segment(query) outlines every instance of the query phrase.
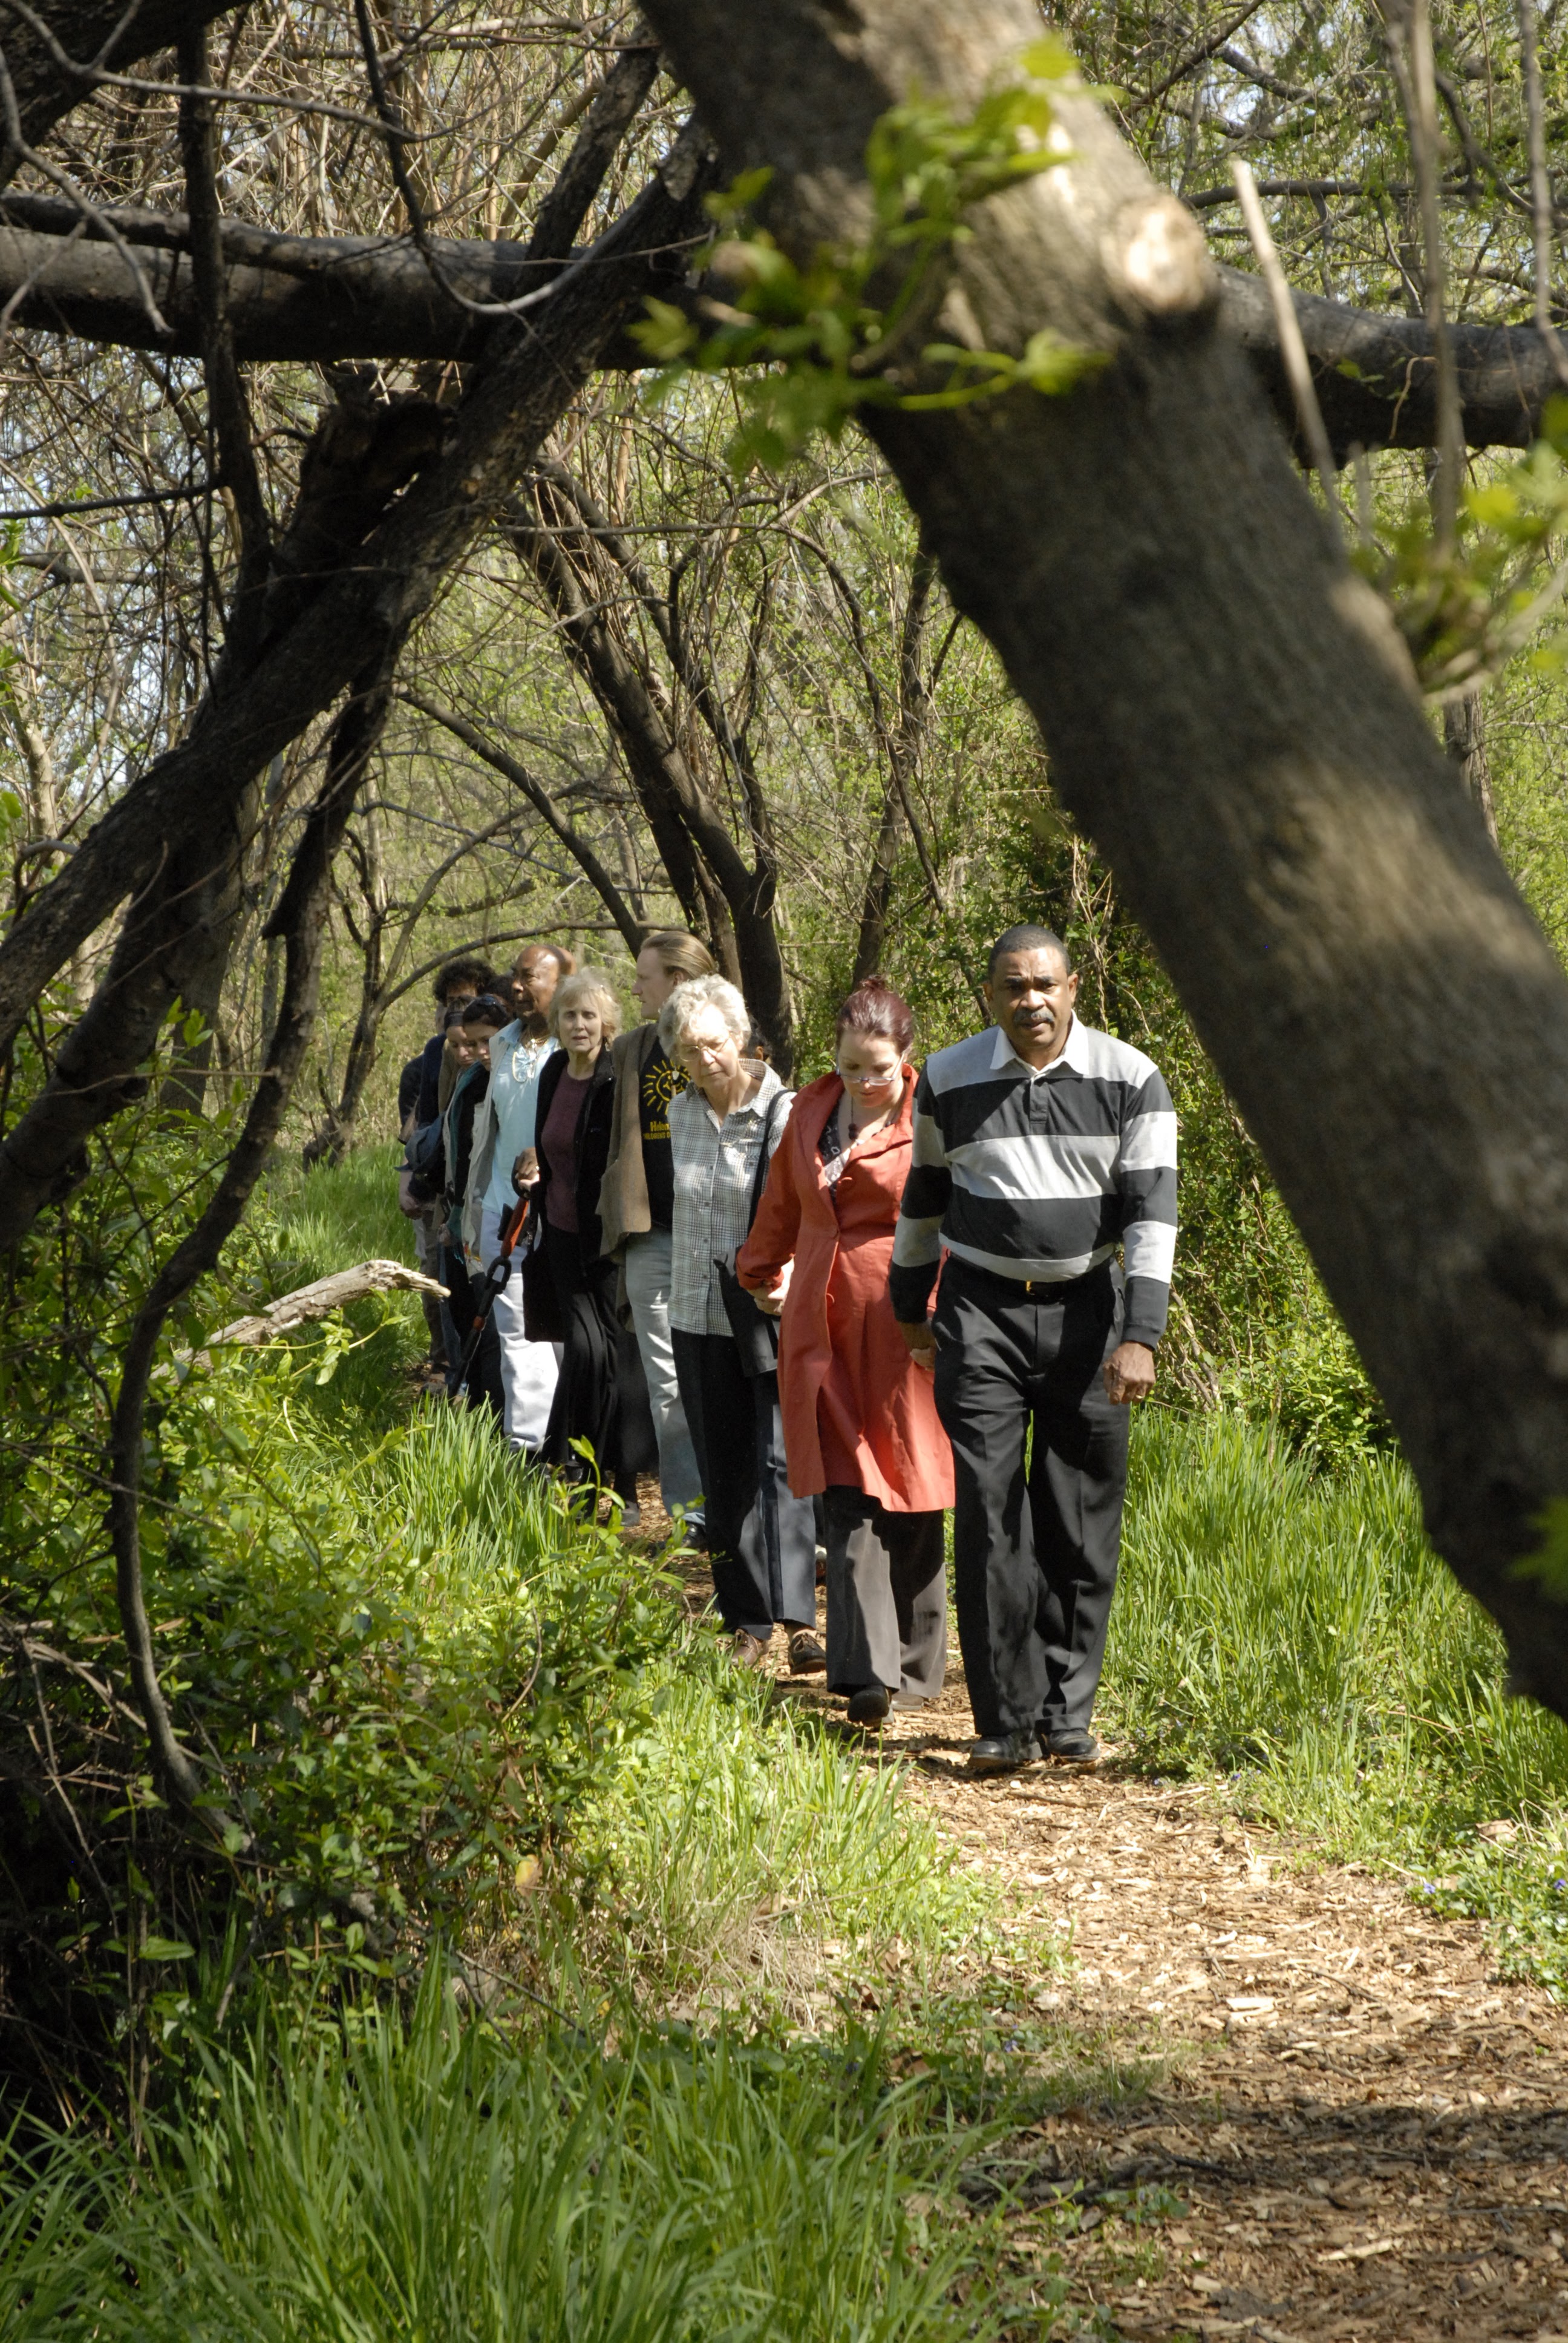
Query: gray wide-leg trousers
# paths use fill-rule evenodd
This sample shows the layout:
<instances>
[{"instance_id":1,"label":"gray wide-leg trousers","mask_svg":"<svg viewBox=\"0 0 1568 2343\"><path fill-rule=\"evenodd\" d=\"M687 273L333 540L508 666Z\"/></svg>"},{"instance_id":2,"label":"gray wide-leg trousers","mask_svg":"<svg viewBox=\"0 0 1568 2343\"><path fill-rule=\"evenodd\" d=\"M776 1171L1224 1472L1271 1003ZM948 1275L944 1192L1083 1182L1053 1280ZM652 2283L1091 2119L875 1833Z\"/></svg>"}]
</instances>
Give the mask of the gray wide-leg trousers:
<instances>
[{"instance_id":1,"label":"gray wide-leg trousers","mask_svg":"<svg viewBox=\"0 0 1568 2343\"><path fill-rule=\"evenodd\" d=\"M947 1636L943 1512L893 1513L859 1487L833 1484L825 1493L827 1564L827 1683L830 1692L852 1694L879 1683L890 1692L923 1701L940 1692L945 1672Z\"/></svg>"}]
</instances>

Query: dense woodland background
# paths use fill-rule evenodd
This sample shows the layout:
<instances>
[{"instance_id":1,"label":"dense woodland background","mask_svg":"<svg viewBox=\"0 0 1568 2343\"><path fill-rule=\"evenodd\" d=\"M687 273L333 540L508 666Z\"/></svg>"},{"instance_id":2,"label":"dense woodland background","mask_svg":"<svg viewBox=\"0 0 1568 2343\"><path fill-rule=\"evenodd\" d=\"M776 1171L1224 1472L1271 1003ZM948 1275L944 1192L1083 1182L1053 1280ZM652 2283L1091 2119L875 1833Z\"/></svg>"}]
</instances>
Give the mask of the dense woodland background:
<instances>
[{"instance_id":1,"label":"dense woodland background","mask_svg":"<svg viewBox=\"0 0 1568 2343\"><path fill-rule=\"evenodd\" d=\"M857 970L878 965L914 1000L927 1047L966 1030L985 940L1008 918L1046 917L1064 927L1085 967L1085 1011L1160 1058L1177 1090L1187 1147L1173 1382L1200 1402L1238 1372L1276 1391L1285 1353L1336 1344L1264 1169L1207 1069L1176 1001L1092 852L1053 814L1042 750L982 639L953 616L919 553L901 497L864 440L819 441L786 475L733 477L723 452L737 416L731 387L699 376L652 407L638 374L599 373L561 421L506 518L454 572L398 659L393 705L337 858L319 1021L290 1113L289 1144L332 1156L390 1130L397 1069L429 1030L429 973L451 951L479 946L503 962L525 935L554 934L623 972L639 925L689 920L743 978L776 960L762 1020L780 1062L818 1068L832 1005ZM13 900L25 902L140 766L182 736L219 659L243 532L234 490L205 487L221 468L200 364L10 327L0 355L7 596L0 710L12 751L3 807ZM1265 5L1225 13L1077 7L1060 25L1154 171L1193 204L1218 254L1251 266L1227 166L1242 155L1259 177L1292 282L1366 308L1420 313L1424 264L1406 123L1388 26L1374 10ZM424 219L444 237L518 236L536 215L630 20L585 10L493 20L442 8L371 15ZM216 186L225 218L320 236L398 233L408 218L367 106L361 31L343 10L256 6L216 29L208 70L244 100L215 107ZM1447 303L1464 321L1527 321L1534 287L1517 19L1506 7L1436 11ZM1554 940L1565 930L1561 681L1525 654L1476 697L1435 712L1473 791L1490 797L1502 855ZM243 1100L277 1006L282 943L262 941L327 753L325 719L267 768L246 856L244 901L216 990L190 1003L211 1023L209 1102ZM261 495L280 514L321 419L455 398L461 369L433 363L246 367ZM186 188L176 95L102 88L56 134L60 164L102 204L179 209ZM677 126L679 93L660 80L608 171L589 224L613 216ZM1396 451L1362 460L1358 485L1390 544L1421 504L1430 458ZM114 930L85 942L41 1016L40 1042L90 997ZM702 820L650 820L649 765L678 758L701 795ZM1562 137L1563 99L1552 9L1541 14L1548 136ZM736 951L740 900L761 905L761 942ZM40 507L106 506L39 519Z\"/></svg>"}]
</instances>

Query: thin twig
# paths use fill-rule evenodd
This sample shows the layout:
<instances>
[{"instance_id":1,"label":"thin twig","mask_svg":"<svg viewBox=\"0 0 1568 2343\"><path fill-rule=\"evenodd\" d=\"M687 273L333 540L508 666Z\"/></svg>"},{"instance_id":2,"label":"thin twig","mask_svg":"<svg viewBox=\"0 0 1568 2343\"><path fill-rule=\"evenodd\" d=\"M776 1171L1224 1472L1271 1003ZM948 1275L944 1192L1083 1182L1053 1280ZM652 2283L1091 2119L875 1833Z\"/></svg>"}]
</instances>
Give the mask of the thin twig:
<instances>
[{"instance_id":1,"label":"thin twig","mask_svg":"<svg viewBox=\"0 0 1568 2343\"><path fill-rule=\"evenodd\" d=\"M1451 552L1456 541L1460 484L1464 464L1463 424L1455 355L1446 313L1443 248L1441 222L1435 77L1428 0L1404 0L1403 50L1391 9L1393 0L1384 0L1390 58L1403 106L1415 168L1423 249L1423 310L1436 360L1437 458L1432 486L1434 538L1439 554Z\"/></svg>"},{"instance_id":2,"label":"thin twig","mask_svg":"<svg viewBox=\"0 0 1568 2343\"><path fill-rule=\"evenodd\" d=\"M1148 93L1130 100L1128 111L1140 112L1154 104L1198 66L1203 64L1241 30L1258 11L1262 0L1248 0L1246 4L1217 31L1207 38Z\"/></svg>"},{"instance_id":3,"label":"thin twig","mask_svg":"<svg viewBox=\"0 0 1568 2343\"><path fill-rule=\"evenodd\" d=\"M199 500L226 485L219 476L176 488L102 498L70 500L0 510L0 523L42 519L63 519L79 513L115 510L173 502Z\"/></svg>"},{"instance_id":4,"label":"thin twig","mask_svg":"<svg viewBox=\"0 0 1568 2343\"><path fill-rule=\"evenodd\" d=\"M1518 0L1523 77L1526 110L1533 246L1533 318L1560 382L1568 388L1568 349L1551 319L1550 289L1554 233L1554 213L1547 160L1534 0Z\"/></svg>"},{"instance_id":5,"label":"thin twig","mask_svg":"<svg viewBox=\"0 0 1568 2343\"><path fill-rule=\"evenodd\" d=\"M112 87L140 96L189 96L217 104L276 107L292 112L322 116L357 128L387 136L385 126L354 109L290 93L281 94L258 93L245 87L151 80L102 70L97 65L85 65L70 56L43 18L23 0L0 0L0 4L24 23L44 45L58 71L85 88ZM415 134L400 127L389 134L405 143L417 144L448 135L444 131ZM40 167L30 152L24 158Z\"/></svg>"},{"instance_id":6,"label":"thin twig","mask_svg":"<svg viewBox=\"0 0 1568 2343\"><path fill-rule=\"evenodd\" d=\"M1260 201L1251 170L1246 162L1235 158L1231 165L1238 198L1252 246L1270 294L1283 357L1304 439L1320 478L1330 514L1342 536L1346 518L1338 492L1336 466L1312 376L1312 370L1292 297Z\"/></svg>"}]
</instances>

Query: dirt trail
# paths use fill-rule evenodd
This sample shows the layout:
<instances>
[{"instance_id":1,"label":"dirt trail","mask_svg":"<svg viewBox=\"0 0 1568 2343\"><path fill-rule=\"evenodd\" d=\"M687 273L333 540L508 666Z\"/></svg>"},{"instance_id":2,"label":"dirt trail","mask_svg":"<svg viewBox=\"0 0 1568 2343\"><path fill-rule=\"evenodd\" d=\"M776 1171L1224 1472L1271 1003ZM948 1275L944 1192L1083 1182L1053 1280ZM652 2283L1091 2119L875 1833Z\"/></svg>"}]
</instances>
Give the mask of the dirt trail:
<instances>
[{"instance_id":1,"label":"dirt trail","mask_svg":"<svg viewBox=\"0 0 1568 2343\"><path fill-rule=\"evenodd\" d=\"M972 1725L957 1668L940 1704L890 1722L883 1744L910 1760L910 1795L930 1808L972 1863L1001 1876L1019 1906L1071 1930L1077 1963L1061 1982L1061 2013L1146 2049L1193 2046L1131 2118L1074 2109L1041 2127L1037 2165L1010 2171L1011 2185L1044 2198L1064 2181L1165 2183L1191 2209L1164 2233L1163 2276L1130 2277L1126 2248L1109 2253L1091 2229L1067 2249L1070 2266L1128 2337L1342 2338L1406 2343L1428 2337L1568 2337L1568 2015L1541 1992L1496 1983L1477 1926L1429 1917L1393 1883L1354 1866L1308 1866L1283 1840L1215 1819L1202 1791L1160 1786L1108 1765L1088 1777L1044 1769L999 1783L971 1783L963 1771ZM803 1695L833 1715L842 1704Z\"/></svg>"},{"instance_id":2,"label":"dirt trail","mask_svg":"<svg viewBox=\"0 0 1568 2343\"><path fill-rule=\"evenodd\" d=\"M1165 2079L1129 2115L1078 2107L1038 2127L1006 2176L1027 2207L1079 2182L1091 2192L1084 2232L1064 2247L1075 2302L1100 2304L1127 2338L1259 2338L1261 2343L1423 2343L1426 2338L1568 2339L1568 2015L1542 1992L1497 1983L1478 1926L1430 1917L1392 1881L1354 1866L1316 1865L1287 1840L1218 1819L1202 1789L1157 1785L1109 1759L1100 1774L1075 1776L1048 1767L1001 1782L972 1783L963 1770L972 1726L956 1651L943 1698L915 1715L890 1717L880 1745L909 1761L908 1795L930 1809L969 1861L1002 1879L1016 1907L1071 1931L1075 1965L1048 1983L1064 2018L1146 2054L1175 2051ZM1190 2209L1141 2247L1117 2220L1100 2227L1092 2189L1162 2183ZM844 1704L796 1679L780 1695L841 1719ZM707 1592L706 1573L692 1571L690 1594ZM780 1634L770 1664L788 1669Z\"/></svg>"}]
</instances>

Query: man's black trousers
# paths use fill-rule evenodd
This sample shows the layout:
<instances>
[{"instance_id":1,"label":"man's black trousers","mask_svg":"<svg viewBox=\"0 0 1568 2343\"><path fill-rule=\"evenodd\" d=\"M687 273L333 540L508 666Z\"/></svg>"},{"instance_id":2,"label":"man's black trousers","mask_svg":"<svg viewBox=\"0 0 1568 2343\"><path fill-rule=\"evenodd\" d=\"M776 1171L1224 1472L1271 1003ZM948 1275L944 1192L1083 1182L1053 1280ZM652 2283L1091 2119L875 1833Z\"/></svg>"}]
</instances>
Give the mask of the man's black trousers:
<instances>
[{"instance_id":1,"label":"man's black trousers","mask_svg":"<svg viewBox=\"0 0 1568 2343\"><path fill-rule=\"evenodd\" d=\"M954 1581L960 1639L977 1731L983 1736L1087 1726L1099 1681L1117 1568L1129 1444L1129 1409L1107 1399L1100 1368L1120 1341L1123 1312L1121 1272L1109 1264L1061 1288L1025 1289L948 1256L933 1319L938 1342L935 1398L955 1461Z\"/></svg>"}]
</instances>

